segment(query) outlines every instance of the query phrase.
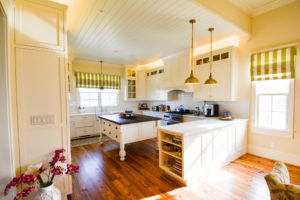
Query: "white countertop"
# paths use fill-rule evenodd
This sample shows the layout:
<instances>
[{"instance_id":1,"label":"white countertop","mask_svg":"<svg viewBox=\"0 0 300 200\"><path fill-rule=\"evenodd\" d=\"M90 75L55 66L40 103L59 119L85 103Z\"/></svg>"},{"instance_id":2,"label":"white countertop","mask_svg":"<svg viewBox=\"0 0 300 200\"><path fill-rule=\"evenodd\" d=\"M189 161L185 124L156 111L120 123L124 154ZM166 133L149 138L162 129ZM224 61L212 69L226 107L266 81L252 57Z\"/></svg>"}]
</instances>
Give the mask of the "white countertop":
<instances>
[{"instance_id":1,"label":"white countertop","mask_svg":"<svg viewBox=\"0 0 300 200\"><path fill-rule=\"evenodd\" d=\"M231 121L228 121L220 120L216 118L204 118L202 119L190 122L182 123L171 125L159 127L159 130L165 131L169 131L175 133L183 135L197 134L201 133L205 133L209 131L227 126L229 126L238 123L245 122L249 119L235 119Z\"/></svg>"}]
</instances>

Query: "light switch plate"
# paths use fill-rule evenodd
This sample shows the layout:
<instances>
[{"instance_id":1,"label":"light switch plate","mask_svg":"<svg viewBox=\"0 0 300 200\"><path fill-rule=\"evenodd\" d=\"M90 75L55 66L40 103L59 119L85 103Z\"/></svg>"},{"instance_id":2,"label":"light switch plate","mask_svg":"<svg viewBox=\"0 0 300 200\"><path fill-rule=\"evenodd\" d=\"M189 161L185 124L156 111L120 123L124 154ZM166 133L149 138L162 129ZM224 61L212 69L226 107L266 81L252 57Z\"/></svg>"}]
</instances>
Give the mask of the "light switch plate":
<instances>
[{"instance_id":1,"label":"light switch plate","mask_svg":"<svg viewBox=\"0 0 300 200\"><path fill-rule=\"evenodd\" d=\"M55 124L55 115L41 115L37 116L31 116L31 125L46 125Z\"/></svg>"}]
</instances>

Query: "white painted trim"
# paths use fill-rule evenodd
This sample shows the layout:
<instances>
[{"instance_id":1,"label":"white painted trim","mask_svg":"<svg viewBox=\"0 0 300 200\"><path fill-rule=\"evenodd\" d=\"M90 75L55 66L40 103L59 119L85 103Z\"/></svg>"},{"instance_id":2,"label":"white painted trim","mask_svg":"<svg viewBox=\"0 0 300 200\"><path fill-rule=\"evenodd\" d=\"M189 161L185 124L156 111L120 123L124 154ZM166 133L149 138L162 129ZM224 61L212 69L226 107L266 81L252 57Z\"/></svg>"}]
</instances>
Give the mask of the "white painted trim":
<instances>
[{"instance_id":1,"label":"white painted trim","mask_svg":"<svg viewBox=\"0 0 300 200\"><path fill-rule=\"evenodd\" d=\"M0 8L1 12L3 12L5 20L4 27L5 31L4 32L4 45L5 47L4 52L5 56L4 60L4 64L6 76L5 80L6 84L5 90L6 90L5 95L1 95L0 98L5 98L4 102L8 102L7 103L6 107L7 117L8 142L9 154L10 169L8 169L10 178L13 178L15 175L15 168L14 147L13 133L12 122L12 107L11 103L10 82L10 61L9 63L10 57L10 50L9 45L10 37L9 22L10 17L11 13L11 10L14 6L13 1L10 0L6 1L0 0ZM10 192L10 194L5 199L13 199L14 194L15 196L15 192L14 190ZM0 184L1 192L3 192L2 188L4 185Z\"/></svg>"},{"instance_id":2,"label":"white painted trim","mask_svg":"<svg viewBox=\"0 0 300 200\"><path fill-rule=\"evenodd\" d=\"M264 147L257 146L253 145L248 145L248 153L259 156L278 161L280 161L295 165L300 166L300 155L283 152L276 150Z\"/></svg>"}]
</instances>

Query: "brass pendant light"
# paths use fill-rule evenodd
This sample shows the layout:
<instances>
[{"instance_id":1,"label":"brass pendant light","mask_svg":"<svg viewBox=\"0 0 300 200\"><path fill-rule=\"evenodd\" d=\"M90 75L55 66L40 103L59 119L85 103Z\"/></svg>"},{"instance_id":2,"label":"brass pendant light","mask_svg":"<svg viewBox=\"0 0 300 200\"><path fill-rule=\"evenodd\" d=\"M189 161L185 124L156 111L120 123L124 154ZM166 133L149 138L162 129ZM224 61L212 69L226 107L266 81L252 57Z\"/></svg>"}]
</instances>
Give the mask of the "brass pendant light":
<instances>
[{"instance_id":1,"label":"brass pendant light","mask_svg":"<svg viewBox=\"0 0 300 200\"><path fill-rule=\"evenodd\" d=\"M193 61L193 38L194 26L193 26L196 21L195 19L192 19L188 22L192 24L192 37L191 52L191 71L190 75L185 81L186 84L198 84L200 83L198 79L194 76L193 71L194 62Z\"/></svg>"},{"instance_id":2,"label":"brass pendant light","mask_svg":"<svg viewBox=\"0 0 300 200\"><path fill-rule=\"evenodd\" d=\"M100 68L101 66L100 70L101 68L100 81L102 77L103 79L102 65L103 61L101 59L100 61ZM102 84L100 86L100 90L104 90L104 88Z\"/></svg>"},{"instance_id":3,"label":"brass pendant light","mask_svg":"<svg viewBox=\"0 0 300 200\"><path fill-rule=\"evenodd\" d=\"M204 84L209 85L215 85L219 83L213 78L212 73L212 62L213 62L212 58L213 60L212 55L212 31L214 31L214 28L209 28L208 31L210 31L210 74L208 79L206 80Z\"/></svg>"}]
</instances>

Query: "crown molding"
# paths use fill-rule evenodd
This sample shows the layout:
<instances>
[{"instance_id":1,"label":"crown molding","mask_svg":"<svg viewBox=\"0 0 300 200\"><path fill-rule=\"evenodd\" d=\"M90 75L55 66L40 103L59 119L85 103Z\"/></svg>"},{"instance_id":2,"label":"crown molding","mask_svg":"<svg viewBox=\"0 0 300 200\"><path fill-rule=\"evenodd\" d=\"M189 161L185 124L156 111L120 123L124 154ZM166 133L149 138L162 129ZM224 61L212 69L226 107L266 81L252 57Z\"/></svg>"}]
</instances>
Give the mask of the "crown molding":
<instances>
[{"instance_id":1,"label":"crown molding","mask_svg":"<svg viewBox=\"0 0 300 200\"><path fill-rule=\"evenodd\" d=\"M285 1L280 0L276 0L270 1L270 2L258 7L248 5L250 4L246 2L248 1L233 0L229 0L231 3L240 9L249 16L253 17L267 12L275 9L297 1L298 0L283 0Z\"/></svg>"},{"instance_id":2,"label":"crown molding","mask_svg":"<svg viewBox=\"0 0 300 200\"><path fill-rule=\"evenodd\" d=\"M269 3L264 5L264 6L254 9L253 13L252 11L252 16L256 16L267 12L275 9L286 5L297 1L298 0L283 0L285 1L280 0L277 0L273 1Z\"/></svg>"}]
</instances>

